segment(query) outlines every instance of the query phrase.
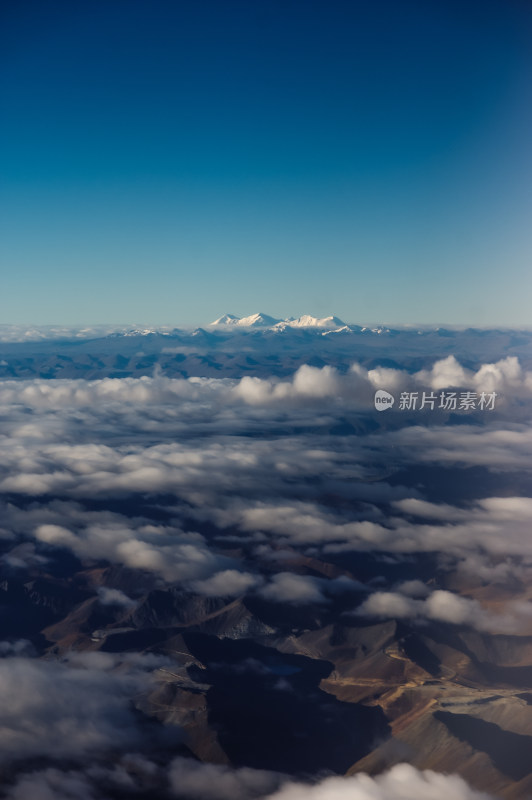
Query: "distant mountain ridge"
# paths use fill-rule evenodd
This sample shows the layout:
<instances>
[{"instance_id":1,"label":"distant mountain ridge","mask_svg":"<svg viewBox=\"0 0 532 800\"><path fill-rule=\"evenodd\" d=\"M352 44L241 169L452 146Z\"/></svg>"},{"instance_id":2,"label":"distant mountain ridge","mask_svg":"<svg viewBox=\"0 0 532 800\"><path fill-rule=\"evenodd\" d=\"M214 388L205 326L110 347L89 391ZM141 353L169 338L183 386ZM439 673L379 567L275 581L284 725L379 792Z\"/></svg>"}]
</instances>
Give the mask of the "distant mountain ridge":
<instances>
[{"instance_id":1,"label":"distant mountain ridge","mask_svg":"<svg viewBox=\"0 0 532 800\"><path fill-rule=\"evenodd\" d=\"M49 346L52 342L76 344L82 346L91 342L120 341L124 340L148 342L158 340L187 340L192 337L207 338L211 341L233 338L236 333L246 337L262 334L294 333L298 336L337 338L336 334L341 334L341 339L352 334L366 338L400 338L410 341L417 338L463 339L472 337L477 340L496 336L512 340L513 346L520 346L528 342L532 336L532 328L475 328L471 327L400 324L390 327L384 324L362 324L346 323L336 316L332 315L320 318L305 314L297 318L291 317L281 320L264 313L256 313L243 317L226 314L200 328L187 325L177 327L172 324L95 325L81 328L49 325L27 327L22 325L0 324L0 348L15 346Z\"/></svg>"},{"instance_id":2,"label":"distant mountain ridge","mask_svg":"<svg viewBox=\"0 0 532 800\"><path fill-rule=\"evenodd\" d=\"M113 330L102 326L78 330L61 328L36 328L28 331L10 326L0 326L0 380L38 379L71 379L136 378L153 375L155 368L167 377L189 378L194 377L239 379L244 376L285 378L292 375L303 364L318 367L328 365L345 372L355 361L370 369L380 366L413 372L431 368L436 360L452 356L472 369L510 356L518 358L523 368L532 370L532 330L465 329L370 326L342 324L342 320L334 316L319 318L308 315L279 321L261 312L241 318L227 314L212 324L193 329L138 324Z\"/></svg>"}]
</instances>

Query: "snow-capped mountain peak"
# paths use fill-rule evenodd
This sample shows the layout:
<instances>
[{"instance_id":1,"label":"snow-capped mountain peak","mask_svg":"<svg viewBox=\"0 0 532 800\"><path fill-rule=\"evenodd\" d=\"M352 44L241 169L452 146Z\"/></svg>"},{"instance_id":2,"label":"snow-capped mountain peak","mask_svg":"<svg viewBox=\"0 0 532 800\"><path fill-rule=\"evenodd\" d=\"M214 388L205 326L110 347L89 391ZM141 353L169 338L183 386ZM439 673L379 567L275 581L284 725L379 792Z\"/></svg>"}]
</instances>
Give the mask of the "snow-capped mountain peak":
<instances>
[{"instance_id":1,"label":"snow-capped mountain peak","mask_svg":"<svg viewBox=\"0 0 532 800\"><path fill-rule=\"evenodd\" d=\"M345 323L336 316L331 316L319 318L306 314L294 319L290 318L278 323L277 327L283 329L287 327L296 328L318 328L332 330L345 327Z\"/></svg>"},{"instance_id":2,"label":"snow-capped mountain peak","mask_svg":"<svg viewBox=\"0 0 532 800\"><path fill-rule=\"evenodd\" d=\"M224 326L255 327L271 327L277 324L280 320L260 312L244 317L240 318L230 314L226 314L216 320L209 325L213 326Z\"/></svg>"},{"instance_id":3,"label":"snow-capped mountain peak","mask_svg":"<svg viewBox=\"0 0 532 800\"><path fill-rule=\"evenodd\" d=\"M212 326L216 326L235 325L239 322L240 318L235 316L231 314L225 314L209 324Z\"/></svg>"},{"instance_id":4,"label":"snow-capped mountain peak","mask_svg":"<svg viewBox=\"0 0 532 800\"><path fill-rule=\"evenodd\" d=\"M269 327L277 324L280 320L272 317L266 314L260 312L246 317L241 318L238 323L238 325L243 326L253 326L262 327L264 326Z\"/></svg>"}]
</instances>

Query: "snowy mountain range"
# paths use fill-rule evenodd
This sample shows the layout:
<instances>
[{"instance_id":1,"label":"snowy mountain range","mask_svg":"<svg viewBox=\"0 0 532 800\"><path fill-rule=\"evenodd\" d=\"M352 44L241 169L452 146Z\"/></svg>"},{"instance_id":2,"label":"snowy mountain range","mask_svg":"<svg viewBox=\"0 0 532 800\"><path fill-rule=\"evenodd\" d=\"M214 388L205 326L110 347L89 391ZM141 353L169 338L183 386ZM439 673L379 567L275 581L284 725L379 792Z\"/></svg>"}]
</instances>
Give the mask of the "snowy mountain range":
<instances>
[{"instance_id":1,"label":"snowy mountain range","mask_svg":"<svg viewBox=\"0 0 532 800\"><path fill-rule=\"evenodd\" d=\"M275 330L283 330L287 328L317 328L325 330L348 329L348 326L342 320L335 316L330 316L319 318L306 314L297 318L289 317L283 320L276 319L266 314L260 312L242 318L229 314L225 314L211 323L208 327L252 327L269 328Z\"/></svg>"}]
</instances>

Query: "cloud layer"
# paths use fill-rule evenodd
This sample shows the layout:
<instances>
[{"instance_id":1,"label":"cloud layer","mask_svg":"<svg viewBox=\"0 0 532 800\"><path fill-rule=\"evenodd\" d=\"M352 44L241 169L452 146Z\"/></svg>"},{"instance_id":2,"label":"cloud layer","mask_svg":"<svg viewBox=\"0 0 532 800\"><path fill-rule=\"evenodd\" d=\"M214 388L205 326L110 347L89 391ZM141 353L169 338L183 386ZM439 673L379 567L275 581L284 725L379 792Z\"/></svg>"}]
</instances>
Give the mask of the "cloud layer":
<instances>
[{"instance_id":1,"label":"cloud layer","mask_svg":"<svg viewBox=\"0 0 532 800\"><path fill-rule=\"evenodd\" d=\"M75 636L68 630L44 646L33 631L0 644L0 747L5 764L44 758L46 765L14 775L5 796L13 800L60 798L103 800L107 792L160 792L161 796L221 800L316 798L320 800L485 799L457 777L419 771L403 763L381 776L329 777L312 785L266 771L202 763L172 755L163 765L152 752L155 719L145 719L143 700L153 690L158 668L173 678L156 713L181 713L179 694L206 679L201 660L178 641L170 657L130 644L145 618L151 633L169 629L173 638L201 613L206 629L222 640L220 617L232 617L227 638L272 636L277 628L299 637L321 626L358 626L392 618L417 629L429 623L488 635L532 633L532 605L528 587L532 574L531 375L513 356L470 370L451 355L417 371L355 364L345 372L333 366L300 366L290 377L170 379L158 374L151 378L0 381L0 555L6 578L6 603L17 590L60 623L68 614L82 620ZM393 392L460 390L497 392L494 412L375 412L373 400L377 387ZM124 643L124 652L107 653L93 629L115 626L110 649ZM80 596L73 605L61 613L62 596L75 590ZM38 582L44 574L58 592L50 599ZM189 715L204 713L187 695ZM95 652L66 652L80 643ZM193 700L208 689L194 687ZM168 605L166 616L156 603Z\"/></svg>"}]
</instances>

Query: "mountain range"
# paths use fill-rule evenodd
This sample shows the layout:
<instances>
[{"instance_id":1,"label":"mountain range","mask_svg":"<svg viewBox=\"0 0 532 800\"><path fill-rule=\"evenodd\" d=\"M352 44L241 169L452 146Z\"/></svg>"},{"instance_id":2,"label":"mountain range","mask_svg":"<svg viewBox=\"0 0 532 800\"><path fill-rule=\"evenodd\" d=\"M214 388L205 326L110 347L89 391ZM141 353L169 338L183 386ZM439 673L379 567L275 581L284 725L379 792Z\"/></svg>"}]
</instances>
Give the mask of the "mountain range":
<instances>
[{"instance_id":1,"label":"mountain range","mask_svg":"<svg viewBox=\"0 0 532 800\"><path fill-rule=\"evenodd\" d=\"M452 355L473 369L486 362L516 356L524 367L532 364L532 331L522 330L370 327L345 324L336 316L317 318L306 315L279 321L265 314L256 314L241 318L225 315L208 325L194 329L134 327L110 331L96 328L77 330L42 328L29 331L0 326L0 379L59 378L79 378L90 379L152 376L155 367L168 377L216 377L239 378L245 375L260 377L271 376L283 377L294 373L303 363L318 367L328 365L346 372L355 361L370 369L378 365L415 371L429 367L435 361Z\"/></svg>"}]
</instances>

